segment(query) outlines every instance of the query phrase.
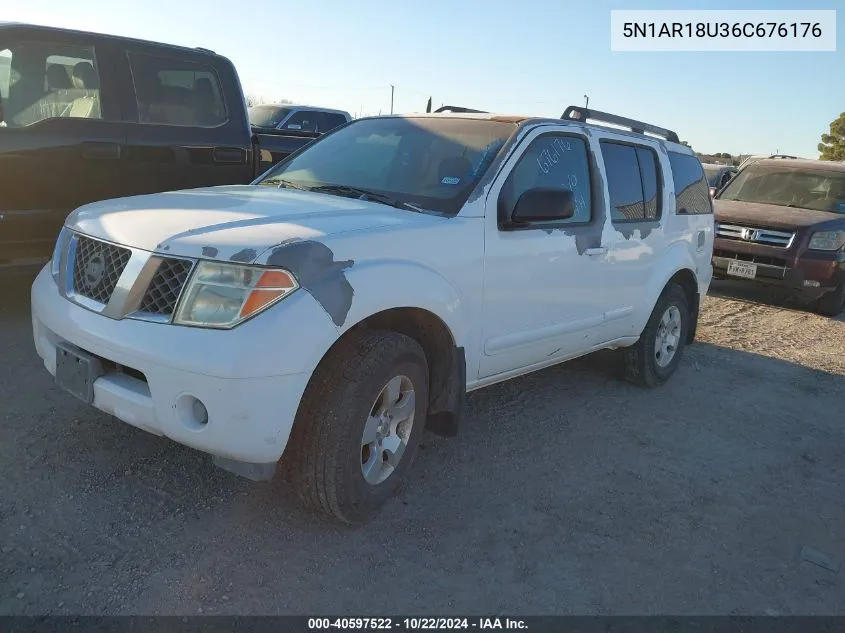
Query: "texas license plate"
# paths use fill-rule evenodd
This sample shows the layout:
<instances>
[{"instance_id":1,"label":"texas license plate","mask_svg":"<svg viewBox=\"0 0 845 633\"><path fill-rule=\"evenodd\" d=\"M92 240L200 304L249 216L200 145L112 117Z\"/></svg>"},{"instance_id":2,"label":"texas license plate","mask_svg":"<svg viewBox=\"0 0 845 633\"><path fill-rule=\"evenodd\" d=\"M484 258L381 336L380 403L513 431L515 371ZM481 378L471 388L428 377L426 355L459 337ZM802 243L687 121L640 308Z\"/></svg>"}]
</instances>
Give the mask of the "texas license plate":
<instances>
[{"instance_id":1,"label":"texas license plate","mask_svg":"<svg viewBox=\"0 0 845 633\"><path fill-rule=\"evenodd\" d=\"M731 275L744 278L753 279L756 277L757 265L753 263L742 262L738 261L733 261L728 264L727 273Z\"/></svg>"},{"instance_id":2,"label":"texas license plate","mask_svg":"<svg viewBox=\"0 0 845 633\"><path fill-rule=\"evenodd\" d=\"M103 369L100 360L96 357L80 350L58 343L56 351L56 369L55 380L58 385L73 395L91 405L94 399L94 383L97 378L103 375Z\"/></svg>"}]
</instances>

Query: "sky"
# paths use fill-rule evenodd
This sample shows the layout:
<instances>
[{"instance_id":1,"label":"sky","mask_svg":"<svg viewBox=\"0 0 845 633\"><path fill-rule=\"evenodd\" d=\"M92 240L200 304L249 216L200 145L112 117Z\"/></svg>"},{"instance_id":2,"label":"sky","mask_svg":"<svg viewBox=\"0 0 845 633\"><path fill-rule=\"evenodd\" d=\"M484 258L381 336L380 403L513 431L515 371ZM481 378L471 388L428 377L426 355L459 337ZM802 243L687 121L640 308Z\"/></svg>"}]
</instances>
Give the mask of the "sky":
<instances>
[{"instance_id":1,"label":"sky","mask_svg":"<svg viewBox=\"0 0 845 633\"><path fill-rule=\"evenodd\" d=\"M816 158L819 138L845 109L844 46L840 37L835 52L688 52L611 52L610 47L610 9L720 9L838 9L837 33L843 32L844 5L838 0L817 0L808 8L804 2L774 0L640 1L487 0L392 0L314 0L236 3L231 0L40 0L5 4L1 19L108 33L214 50L232 60L248 93L270 100L285 99L347 110L354 115L389 113L393 84L395 112L422 112L430 95L435 106L449 104L505 113L558 117L569 104L583 104L587 94L592 107L675 130L698 151L753 154L780 153Z\"/></svg>"}]
</instances>

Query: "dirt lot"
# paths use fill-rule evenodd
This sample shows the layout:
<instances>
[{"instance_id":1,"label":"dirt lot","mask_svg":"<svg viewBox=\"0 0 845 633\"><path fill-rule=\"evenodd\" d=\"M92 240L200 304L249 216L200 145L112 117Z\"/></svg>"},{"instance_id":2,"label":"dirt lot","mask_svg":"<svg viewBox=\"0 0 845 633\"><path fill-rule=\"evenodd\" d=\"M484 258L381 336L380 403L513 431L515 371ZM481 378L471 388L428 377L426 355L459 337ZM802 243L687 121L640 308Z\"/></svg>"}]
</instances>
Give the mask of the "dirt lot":
<instances>
[{"instance_id":1,"label":"dirt lot","mask_svg":"<svg viewBox=\"0 0 845 633\"><path fill-rule=\"evenodd\" d=\"M822 552L834 570L845 558L845 379L845 321L824 319L759 296L752 302L729 297L738 290L722 282L704 304L698 345L689 348L679 373L663 388L649 392L610 379L608 360L598 355L471 394L463 436L450 441L427 436L411 482L375 523L359 530L340 527L299 509L282 481L254 485L215 469L204 456L99 414L54 388L32 349L26 285L4 283L0 313L0 420L0 613L357 613L380 615L391 613L720 613L845 614L843 575L802 560L803 546Z\"/></svg>"}]
</instances>

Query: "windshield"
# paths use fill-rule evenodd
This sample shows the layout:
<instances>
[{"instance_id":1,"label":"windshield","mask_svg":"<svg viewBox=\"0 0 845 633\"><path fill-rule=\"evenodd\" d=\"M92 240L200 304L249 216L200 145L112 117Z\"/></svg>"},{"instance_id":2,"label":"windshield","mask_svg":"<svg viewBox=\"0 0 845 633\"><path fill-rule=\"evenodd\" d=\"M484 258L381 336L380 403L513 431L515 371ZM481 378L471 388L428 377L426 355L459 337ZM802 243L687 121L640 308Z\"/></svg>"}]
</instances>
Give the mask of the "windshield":
<instances>
[{"instance_id":1,"label":"windshield","mask_svg":"<svg viewBox=\"0 0 845 633\"><path fill-rule=\"evenodd\" d=\"M263 105L249 108L249 121L252 126L267 128L276 128L281 121L287 116L291 109L282 107Z\"/></svg>"},{"instance_id":2,"label":"windshield","mask_svg":"<svg viewBox=\"0 0 845 633\"><path fill-rule=\"evenodd\" d=\"M749 166L737 175L722 192L718 199L761 203L792 207L845 213L845 171L829 170L756 163Z\"/></svg>"},{"instance_id":3,"label":"windshield","mask_svg":"<svg viewBox=\"0 0 845 633\"><path fill-rule=\"evenodd\" d=\"M308 189L333 187L333 192L342 195L351 195L350 188L371 192L428 210L450 214L458 212L479 180L517 126L513 123L471 119L424 117L416 118L384 117L356 121L323 137L268 172L256 184L283 186Z\"/></svg>"},{"instance_id":4,"label":"windshield","mask_svg":"<svg viewBox=\"0 0 845 633\"><path fill-rule=\"evenodd\" d=\"M721 172L721 167L715 167L703 166L704 171L709 185L711 187L717 187L718 178Z\"/></svg>"}]
</instances>

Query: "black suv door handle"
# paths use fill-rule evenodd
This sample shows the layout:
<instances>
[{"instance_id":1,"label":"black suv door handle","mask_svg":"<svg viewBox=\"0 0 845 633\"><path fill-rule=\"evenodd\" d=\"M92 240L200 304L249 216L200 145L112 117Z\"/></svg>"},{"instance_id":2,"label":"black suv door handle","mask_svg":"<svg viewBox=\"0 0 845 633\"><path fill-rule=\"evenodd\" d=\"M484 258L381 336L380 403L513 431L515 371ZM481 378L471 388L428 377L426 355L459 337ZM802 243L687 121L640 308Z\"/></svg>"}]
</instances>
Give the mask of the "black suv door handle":
<instances>
[{"instance_id":1,"label":"black suv door handle","mask_svg":"<svg viewBox=\"0 0 845 633\"><path fill-rule=\"evenodd\" d=\"M245 157L246 153L241 149L237 148L217 147L213 149L213 160L218 163L228 163L241 164L245 162Z\"/></svg>"},{"instance_id":2,"label":"black suv door handle","mask_svg":"<svg viewBox=\"0 0 845 633\"><path fill-rule=\"evenodd\" d=\"M121 158L121 146L119 143L105 142L82 142L82 154L84 158L96 160L116 160Z\"/></svg>"}]
</instances>

